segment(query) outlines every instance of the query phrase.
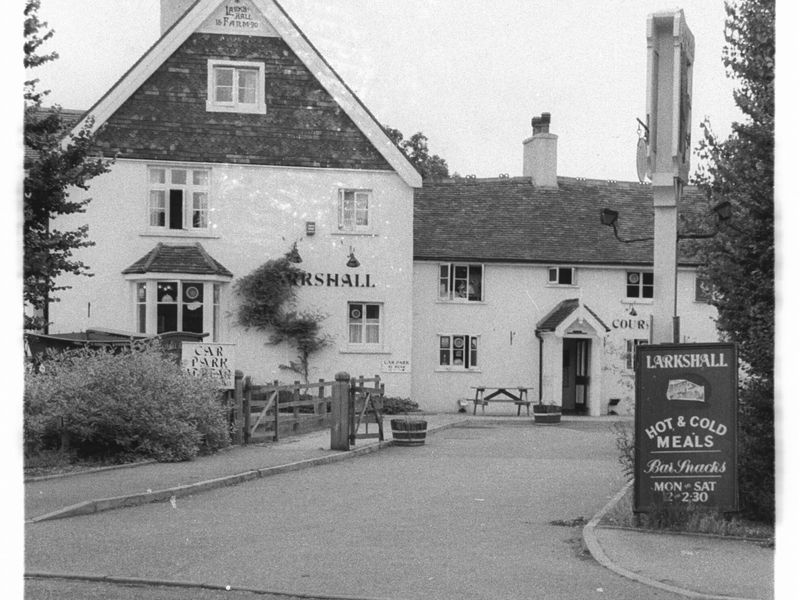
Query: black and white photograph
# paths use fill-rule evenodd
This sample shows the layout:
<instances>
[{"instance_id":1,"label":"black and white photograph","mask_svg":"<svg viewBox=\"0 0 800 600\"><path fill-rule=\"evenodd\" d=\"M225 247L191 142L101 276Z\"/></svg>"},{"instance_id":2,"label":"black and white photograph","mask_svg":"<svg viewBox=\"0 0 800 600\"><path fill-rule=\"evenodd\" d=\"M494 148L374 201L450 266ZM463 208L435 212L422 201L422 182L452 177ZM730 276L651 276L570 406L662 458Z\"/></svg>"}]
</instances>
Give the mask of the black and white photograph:
<instances>
[{"instance_id":1,"label":"black and white photograph","mask_svg":"<svg viewBox=\"0 0 800 600\"><path fill-rule=\"evenodd\" d=\"M775 173L791 173L793 104L778 96L783 80L794 10L775 0L497 0L16 0L7 8L9 79L23 89L23 104L9 94L7 191L15 210L5 237L15 266L6 338L13 383L5 417L9 483L7 597L29 600L470 600L700 598L767 600L792 596L790 491L791 323L785 318L791 275L786 259L794 207Z\"/></svg>"}]
</instances>

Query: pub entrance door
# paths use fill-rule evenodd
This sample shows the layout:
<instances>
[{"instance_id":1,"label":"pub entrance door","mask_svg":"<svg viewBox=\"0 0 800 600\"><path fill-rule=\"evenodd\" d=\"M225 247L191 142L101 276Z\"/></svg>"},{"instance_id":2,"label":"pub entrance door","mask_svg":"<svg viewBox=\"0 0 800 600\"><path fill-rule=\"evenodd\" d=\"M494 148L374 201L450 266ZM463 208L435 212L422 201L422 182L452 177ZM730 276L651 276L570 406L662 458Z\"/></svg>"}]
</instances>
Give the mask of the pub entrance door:
<instances>
[{"instance_id":1,"label":"pub entrance door","mask_svg":"<svg viewBox=\"0 0 800 600\"><path fill-rule=\"evenodd\" d=\"M563 338L562 412L582 414L588 412L588 402L590 378L590 350L591 340L579 338Z\"/></svg>"}]
</instances>

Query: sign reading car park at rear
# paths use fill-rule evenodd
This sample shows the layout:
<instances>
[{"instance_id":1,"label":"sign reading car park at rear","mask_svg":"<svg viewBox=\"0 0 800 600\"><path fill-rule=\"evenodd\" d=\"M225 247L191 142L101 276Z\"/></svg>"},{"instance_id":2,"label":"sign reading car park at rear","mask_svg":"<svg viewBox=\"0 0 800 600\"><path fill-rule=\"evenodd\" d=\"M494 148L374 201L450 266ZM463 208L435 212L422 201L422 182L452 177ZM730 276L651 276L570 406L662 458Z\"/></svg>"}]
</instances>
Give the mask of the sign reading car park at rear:
<instances>
[{"instance_id":1,"label":"sign reading car park at rear","mask_svg":"<svg viewBox=\"0 0 800 600\"><path fill-rule=\"evenodd\" d=\"M736 435L737 429L737 382L738 358L735 344L674 344L640 345L636 351L636 379L634 512L646 512L660 508L689 505L727 512L738 510Z\"/></svg>"},{"instance_id":2,"label":"sign reading car park at rear","mask_svg":"<svg viewBox=\"0 0 800 600\"><path fill-rule=\"evenodd\" d=\"M197 376L209 376L218 380L222 389L234 389L235 364L234 366L236 344L226 343L182 342L181 367L188 373Z\"/></svg>"}]
</instances>

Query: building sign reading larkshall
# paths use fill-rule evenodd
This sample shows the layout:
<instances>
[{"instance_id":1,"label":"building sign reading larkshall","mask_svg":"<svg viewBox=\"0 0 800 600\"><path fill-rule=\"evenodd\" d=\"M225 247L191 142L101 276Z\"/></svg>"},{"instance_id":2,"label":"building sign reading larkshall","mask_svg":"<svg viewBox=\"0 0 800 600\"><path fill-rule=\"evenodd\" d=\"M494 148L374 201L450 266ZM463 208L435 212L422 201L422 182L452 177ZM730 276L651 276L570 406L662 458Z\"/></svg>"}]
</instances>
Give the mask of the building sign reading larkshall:
<instances>
[{"instance_id":1,"label":"building sign reading larkshall","mask_svg":"<svg viewBox=\"0 0 800 600\"><path fill-rule=\"evenodd\" d=\"M190 374L197 376L210 376L219 380L221 389L234 389L235 359L235 344L230 344L195 342L182 342L181 367Z\"/></svg>"},{"instance_id":2,"label":"building sign reading larkshall","mask_svg":"<svg viewBox=\"0 0 800 600\"><path fill-rule=\"evenodd\" d=\"M737 352L734 344L661 344L638 346L636 350L636 442L634 488L634 512L644 512L670 505L695 505L726 511L738 511L736 435L737 427Z\"/></svg>"}]
</instances>

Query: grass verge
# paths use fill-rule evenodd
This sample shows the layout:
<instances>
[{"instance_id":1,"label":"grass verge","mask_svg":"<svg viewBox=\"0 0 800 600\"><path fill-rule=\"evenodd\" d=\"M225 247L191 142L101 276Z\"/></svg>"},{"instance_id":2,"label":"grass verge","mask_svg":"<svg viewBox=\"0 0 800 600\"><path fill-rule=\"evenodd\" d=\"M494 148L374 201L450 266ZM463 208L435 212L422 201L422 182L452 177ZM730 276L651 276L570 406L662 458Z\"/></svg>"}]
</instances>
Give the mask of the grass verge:
<instances>
[{"instance_id":1,"label":"grass verge","mask_svg":"<svg viewBox=\"0 0 800 600\"><path fill-rule=\"evenodd\" d=\"M633 513L633 492L631 486L617 503L605 514L599 525L603 526L675 533L687 533L742 538L754 541L766 547L774 547L775 526L742 519L734 515L722 515L692 506L679 507L679 509L667 509L650 513Z\"/></svg>"}]
</instances>

